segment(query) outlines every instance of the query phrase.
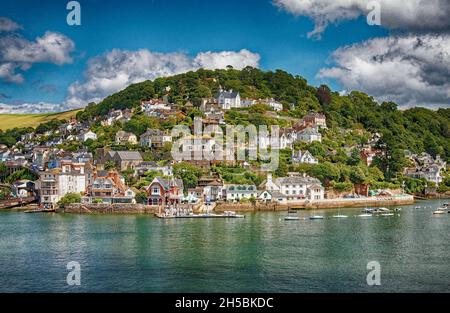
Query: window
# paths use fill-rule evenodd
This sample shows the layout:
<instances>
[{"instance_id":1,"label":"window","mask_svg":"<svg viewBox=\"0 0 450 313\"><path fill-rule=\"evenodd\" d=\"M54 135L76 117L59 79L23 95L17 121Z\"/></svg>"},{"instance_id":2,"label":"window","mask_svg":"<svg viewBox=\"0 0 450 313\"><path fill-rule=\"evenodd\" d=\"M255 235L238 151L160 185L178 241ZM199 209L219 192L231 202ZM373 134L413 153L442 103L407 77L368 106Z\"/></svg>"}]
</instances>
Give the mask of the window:
<instances>
[{"instance_id":1,"label":"window","mask_svg":"<svg viewBox=\"0 0 450 313\"><path fill-rule=\"evenodd\" d=\"M158 187L153 187L152 190L152 194L157 195L159 195L160 192L158 191L160 191Z\"/></svg>"}]
</instances>

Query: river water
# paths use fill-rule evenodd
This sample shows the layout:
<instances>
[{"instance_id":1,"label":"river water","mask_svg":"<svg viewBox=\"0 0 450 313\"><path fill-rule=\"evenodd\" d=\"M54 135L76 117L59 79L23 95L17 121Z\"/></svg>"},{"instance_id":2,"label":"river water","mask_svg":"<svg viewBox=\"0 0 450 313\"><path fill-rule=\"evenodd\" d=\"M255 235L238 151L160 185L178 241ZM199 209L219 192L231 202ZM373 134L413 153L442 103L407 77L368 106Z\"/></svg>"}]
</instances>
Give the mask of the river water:
<instances>
[{"instance_id":1,"label":"river water","mask_svg":"<svg viewBox=\"0 0 450 313\"><path fill-rule=\"evenodd\" d=\"M421 292L448 292L450 284L450 214L434 217L431 212L445 201L422 201L413 206L405 206L397 216L363 218L354 216L361 214L361 209L319 210L314 213L325 215L325 220L284 221L284 212L246 214L246 219L189 219L161 220L151 216L129 215L26 214L19 212L0 212L0 292ZM381 286L368 286L366 279L369 272L366 265L371 261L380 262ZM80 286L69 286L65 280L68 274L67 263L73 261L80 262ZM349 215L347 219L332 219L337 213ZM300 211L299 217L307 217L314 212Z\"/></svg>"}]
</instances>

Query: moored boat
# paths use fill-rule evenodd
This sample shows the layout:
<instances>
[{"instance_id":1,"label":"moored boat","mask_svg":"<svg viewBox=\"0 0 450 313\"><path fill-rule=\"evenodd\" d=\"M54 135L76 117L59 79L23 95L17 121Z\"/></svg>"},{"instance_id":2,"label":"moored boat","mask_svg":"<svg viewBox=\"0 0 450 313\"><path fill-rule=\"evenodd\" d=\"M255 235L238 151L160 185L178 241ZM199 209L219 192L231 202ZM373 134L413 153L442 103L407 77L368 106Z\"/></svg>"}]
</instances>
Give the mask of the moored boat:
<instances>
[{"instance_id":1,"label":"moored boat","mask_svg":"<svg viewBox=\"0 0 450 313\"><path fill-rule=\"evenodd\" d=\"M334 215L333 218L348 218L348 216L346 215L337 214L339 215Z\"/></svg>"}]
</instances>

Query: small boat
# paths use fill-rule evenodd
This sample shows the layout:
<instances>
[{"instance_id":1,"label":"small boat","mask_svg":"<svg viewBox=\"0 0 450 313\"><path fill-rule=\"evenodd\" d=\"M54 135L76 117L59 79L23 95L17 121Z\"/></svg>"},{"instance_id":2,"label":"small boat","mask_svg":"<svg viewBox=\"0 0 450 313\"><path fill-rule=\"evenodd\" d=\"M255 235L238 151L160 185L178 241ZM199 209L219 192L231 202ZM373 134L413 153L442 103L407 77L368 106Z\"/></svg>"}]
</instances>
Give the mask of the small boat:
<instances>
[{"instance_id":1,"label":"small boat","mask_svg":"<svg viewBox=\"0 0 450 313\"><path fill-rule=\"evenodd\" d=\"M441 209L439 209L435 211L434 210L433 215L438 215L447 213L446 212L446 211Z\"/></svg>"},{"instance_id":2,"label":"small boat","mask_svg":"<svg viewBox=\"0 0 450 313\"><path fill-rule=\"evenodd\" d=\"M361 212L365 213L369 213L370 214L374 213L375 210L374 209L366 208Z\"/></svg>"},{"instance_id":3,"label":"small boat","mask_svg":"<svg viewBox=\"0 0 450 313\"><path fill-rule=\"evenodd\" d=\"M371 217L374 215L370 214L369 214L365 213L367 214L361 214L357 216L359 217Z\"/></svg>"},{"instance_id":4,"label":"small boat","mask_svg":"<svg viewBox=\"0 0 450 313\"><path fill-rule=\"evenodd\" d=\"M402 208L395 208L394 210L395 212L399 212L402 211Z\"/></svg>"},{"instance_id":5,"label":"small boat","mask_svg":"<svg viewBox=\"0 0 450 313\"><path fill-rule=\"evenodd\" d=\"M389 216L393 216L396 214L392 213L384 213L380 215L383 216L387 216L385 217Z\"/></svg>"},{"instance_id":6,"label":"small boat","mask_svg":"<svg viewBox=\"0 0 450 313\"><path fill-rule=\"evenodd\" d=\"M297 221L301 219L297 216L297 212L293 211L288 211L288 215L284 217L284 220L289 221Z\"/></svg>"},{"instance_id":7,"label":"small boat","mask_svg":"<svg viewBox=\"0 0 450 313\"><path fill-rule=\"evenodd\" d=\"M419 206L415 206L415 209L421 209L421 207Z\"/></svg>"},{"instance_id":8,"label":"small boat","mask_svg":"<svg viewBox=\"0 0 450 313\"><path fill-rule=\"evenodd\" d=\"M47 208L49 209L37 209L24 211L24 213L49 213L56 212L56 210L52 208Z\"/></svg>"},{"instance_id":9,"label":"small boat","mask_svg":"<svg viewBox=\"0 0 450 313\"><path fill-rule=\"evenodd\" d=\"M348 216L346 215L337 214L339 215L334 215L333 218L348 218Z\"/></svg>"},{"instance_id":10,"label":"small boat","mask_svg":"<svg viewBox=\"0 0 450 313\"><path fill-rule=\"evenodd\" d=\"M340 214L340 210L338 210L338 214L333 216L333 218L346 218L349 216L343 215Z\"/></svg>"},{"instance_id":11,"label":"small boat","mask_svg":"<svg viewBox=\"0 0 450 313\"><path fill-rule=\"evenodd\" d=\"M320 220L324 219L324 217L320 215L316 215L315 212L315 208L313 214L313 215L308 218L311 220Z\"/></svg>"}]
</instances>

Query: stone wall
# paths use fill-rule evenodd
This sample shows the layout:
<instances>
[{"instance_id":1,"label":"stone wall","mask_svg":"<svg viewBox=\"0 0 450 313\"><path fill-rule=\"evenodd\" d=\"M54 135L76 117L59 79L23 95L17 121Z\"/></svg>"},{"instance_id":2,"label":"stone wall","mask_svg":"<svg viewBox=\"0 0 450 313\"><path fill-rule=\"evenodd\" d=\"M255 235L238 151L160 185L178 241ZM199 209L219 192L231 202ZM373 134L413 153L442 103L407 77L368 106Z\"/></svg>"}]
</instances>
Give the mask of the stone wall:
<instances>
[{"instance_id":1,"label":"stone wall","mask_svg":"<svg viewBox=\"0 0 450 313\"><path fill-rule=\"evenodd\" d=\"M70 213L85 214L154 214L158 210L158 206L154 206L139 204L72 204L63 209L58 209L58 212Z\"/></svg>"},{"instance_id":2,"label":"stone wall","mask_svg":"<svg viewBox=\"0 0 450 313\"><path fill-rule=\"evenodd\" d=\"M214 211L218 212L229 211L247 212L256 211L285 211L289 209L329 209L351 207L373 207L390 206L409 205L414 203L414 196L404 195L406 196L380 197L373 197L353 199L329 199L313 201L306 200L284 205L273 203L258 203L254 204L248 203L243 204L239 203L230 203L222 202L217 205Z\"/></svg>"}]
</instances>

